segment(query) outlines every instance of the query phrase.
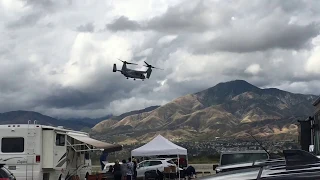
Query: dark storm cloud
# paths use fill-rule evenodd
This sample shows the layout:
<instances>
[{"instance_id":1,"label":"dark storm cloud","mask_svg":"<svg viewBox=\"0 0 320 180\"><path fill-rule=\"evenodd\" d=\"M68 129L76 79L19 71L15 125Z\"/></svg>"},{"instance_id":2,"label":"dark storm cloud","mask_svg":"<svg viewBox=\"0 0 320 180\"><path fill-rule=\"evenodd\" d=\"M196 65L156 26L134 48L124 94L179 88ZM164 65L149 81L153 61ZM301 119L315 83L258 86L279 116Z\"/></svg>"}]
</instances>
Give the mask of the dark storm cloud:
<instances>
[{"instance_id":1,"label":"dark storm cloud","mask_svg":"<svg viewBox=\"0 0 320 180\"><path fill-rule=\"evenodd\" d=\"M219 51L236 52L247 52L262 51L275 48L286 49L299 49L308 48L310 39L316 36L319 32L319 25L318 20L308 19L302 24L291 23L290 20L300 14L305 15L306 13L300 9L309 10L313 8L300 1L261 1L253 3L249 5L247 1L241 1L238 6L224 2L208 4L204 1L194 1L194 5L190 6L191 3L184 3L171 7L163 14L152 18L144 22L139 22L130 20L126 17L122 16L112 23L107 25L108 29L115 31L121 31L128 30L137 31L152 30L156 32L173 34L186 35L184 40L188 43L190 51L201 54ZM215 37L208 41L199 40L194 42L191 38L197 39L200 34L191 34L194 33L215 32ZM240 8L243 11L234 11Z\"/></svg>"},{"instance_id":2,"label":"dark storm cloud","mask_svg":"<svg viewBox=\"0 0 320 180\"><path fill-rule=\"evenodd\" d=\"M173 7L169 7L169 8L165 14L152 18L147 24L147 29L151 29L156 31L173 33L184 32L192 33L193 32L201 32L205 31L209 29L211 25L210 21L205 14L207 10L208 12L209 7L205 6L203 1L198 1L194 8L187 9L182 6L178 5ZM228 21L225 19L220 19L220 21ZM228 17L226 16L221 18Z\"/></svg>"},{"instance_id":3,"label":"dark storm cloud","mask_svg":"<svg viewBox=\"0 0 320 180\"><path fill-rule=\"evenodd\" d=\"M156 105L164 101L169 101L183 95L200 91L213 86L218 83L236 79L243 79L262 87L277 87L295 92L317 93L320 87L317 75L310 75L303 68L312 50L310 40L319 34L318 27L320 1L275 0L271 1L219 1L219 3L206 1L185 1L174 6L163 3L163 7L147 10L129 9L133 12L124 12L122 7L117 5L117 1L113 3L114 10L106 11L103 3L84 4L65 0L60 1L46 0L23 0L30 11L21 11L17 8L21 17L17 17L15 12L4 16L4 25L8 25L12 31L6 31L1 37L3 43L0 43L0 64L2 68L0 82L0 111L23 109L36 109L49 115L65 117L84 116L96 117L115 112L120 113L145 106ZM140 66L130 66L130 68L140 68L144 60L153 65L165 69L153 71L150 79L144 81L127 79L118 72L112 74L112 63L115 62L120 69L122 64L115 57L132 59L128 61L138 62ZM261 69L246 70L252 65L258 65ZM110 30L97 33L96 29L105 29ZM106 19L116 19L106 24ZM88 33L79 33L69 30L74 30ZM278 62L274 62L276 58L282 59ZM47 24L48 28L39 28ZM0 26L0 31L6 28ZM9 36L15 37L12 41ZM0 8L0 14L4 12Z\"/></svg>"},{"instance_id":4,"label":"dark storm cloud","mask_svg":"<svg viewBox=\"0 0 320 180\"><path fill-rule=\"evenodd\" d=\"M210 30L210 28L215 27L222 26L230 21L231 15L231 11L228 9L220 9L219 6L215 9L217 17L214 19L210 19L207 14L211 12L210 5L205 3L206 2L201 0L199 1L189 2L185 2L181 4L171 7L163 14L159 16L154 17L144 22L140 22L128 19L128 17L122 16L111 23L106 25L107 29L114 31L120 31L129 30L133 31L142 30L151 30L164 33L193 33L204 32ZM192 4L192 8L188 7Z\"/></svg>"},{"instance_id":5,"label":"dark storm cloud","mask_svg":"<svg viewBox=\"0 0 320 180\"><path fill-rule=\"evenodd\" d=\"M32 13L25 15L21 17L15 21L11 22L7 25L8 28L13 29L27 27L31 27L35 25L36 25L37 22L43 17L43 13L41 12L32 12Z\"/></svg>"},{"instance_id":6,"label":"dark storm cloud","mask_svg":"<svg viewBox=\"0 0 320 180\"><path fill-rule=\"evenodd\" d=\"M45 14L50 14L58 12L62 12L63 10L67 10L69 11L72 4L72 0L62 0L58 1L52 0L19 0L25 3L25 7L26 6L33 8L33 10L37 10L41 11Z\"/></svg>"},{"instance_id":7,"label":"dark storm cloud","mask_svg":"<svg viewBox=\"0 0 320 180\"><path fill-rule=\"evenodd\" d=\"M201 53L208 53L217 51L238 52L236 53L247 52L262 51L274 48L289 49L293 49L297 50L306 47L308 42L319 33L319 25L315 24L303 25L274 24L273 24L266 25L261 27L254 27L247 29L236 29L225 32L220 36L207 43L203 43L198 45L196 52Z\"/></svg>"},{"instance_id":8,"label":"dark storm cloud","mask_svg":"<svg viewBox=\"0 0 320 180\"><path fill-rule=\"evenodd\" d=\"M56 107L63 108L68 107L72 108L75 107L79 107L87 105L97 101L100 98L93 94L89 94L79 91L81 90L71 89L66 88L64 89L60 89L55 92L50 96L44 99L42 104L51 107Z\"/></svg>"},{"instance_id":9,"label":"dark storm cloud","mask_svg":"<svg viewBox=\"0 0 320 180\"><path fill-rule=\"evenodd\" d=\"M90 78L90 81L88 85L86 85L93 88L80 88L56 86L51 87L50 94L38 101L38 103L48 108L56 108L60 109L64 108L75 109L98 109L103 108L111 102L120 98L128 98L132 97L132 92L135 88L139 88L139 84L135 81L127 79L119 73L113 73L107 72L102 68L96 70L95 76ZM140 81L140 85L142 84Z\"/></svg>"},{"instance_id":10,"label":"dark storm cloud","mask_svg":"<svg viewBox=\"0 0 320 180\"><path fill-rule=\"evenodd\" d=\"M118 31L129 30L136 31L141 29L141 27L139 23L135 21L131 20L128 19L128 17L122 16L120 17L111 23L106 25L106 28L111 30L114 31Z\"/></svg>"},{"instance_id":11,"label":"dark storm cloud","mask_svg":"<svg viewBox=\"0 0 320 180\"><path fill-rule=\"evenodd\" d=\"M92 32L90 33L94 32L94 27L93 23L86 23L88 24L81 25L77 27L77 31L82 32Z\"/></svg>"}]
</instances>

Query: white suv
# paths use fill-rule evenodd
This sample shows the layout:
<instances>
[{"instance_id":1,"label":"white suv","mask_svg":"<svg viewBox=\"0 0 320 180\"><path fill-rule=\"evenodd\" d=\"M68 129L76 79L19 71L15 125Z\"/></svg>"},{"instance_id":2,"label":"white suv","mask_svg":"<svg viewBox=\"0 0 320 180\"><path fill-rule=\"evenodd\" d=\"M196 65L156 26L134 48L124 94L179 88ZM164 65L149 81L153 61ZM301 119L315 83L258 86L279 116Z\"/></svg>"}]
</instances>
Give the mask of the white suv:
<instances>
[{"instance_id":1,"label":"white suv","mask_svg":"<svg viewBox=\"0 0 320 180\"><path fill-rule=\"evenodd\" d=\"M149 160L146 160L139 163L137 167L137 177L144 177L146 171L155 170L160 170L158 171L162 172L164 171L164 167L175 166L177 167L171 159L153 159Z\"/></svg>"}]
</instances>

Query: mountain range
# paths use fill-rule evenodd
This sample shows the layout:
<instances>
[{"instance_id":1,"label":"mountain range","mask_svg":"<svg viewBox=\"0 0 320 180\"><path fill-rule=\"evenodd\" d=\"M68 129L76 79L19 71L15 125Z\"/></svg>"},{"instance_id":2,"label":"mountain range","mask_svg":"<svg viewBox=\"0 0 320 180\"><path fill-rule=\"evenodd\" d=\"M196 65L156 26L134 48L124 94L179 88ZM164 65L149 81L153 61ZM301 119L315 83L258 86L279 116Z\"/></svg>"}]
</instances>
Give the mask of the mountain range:
<instances>
[{"instance_id":1,"label":"mountain range","mask_svg":"<svg viewBox=\"0 0 320 180\"><path fill-rule=\"evenodd\" d=\"M12 111L4 113L0 113L0 124L27 124L29 120L33 124L35 120L37 124L47 125L58 126L64 126L64 127L76 130L80 130L84 128L90 128L94 125L89 122L76 121L76 120L72 121L62 120L58 119L38 113L39 112L27 111Z\"/></svg>"},{"instance_id":2,"label":"mountain range","mask_svg":"<svg viewBox=\"0 0 320 180\"><path fill-rule=\"evenodd\" d=\"M111 118L100 122L92 128L93 132L98 136L105 137L114 137L117 141L121 140L124 144L147 141L154 137L156 134L160 133L170 139L175 140L205 139L209 137L221 137L238 138L248 136L248 133L262 137L283 138L295 137L297 134L297 119L307 117L313 114L314 108L311 103L316 100L317 96L313 95L296 94L273 88L262 89L242 80L236 80L234 81L220 83L213 87L193 94L189 94L178 98L162 106L151 108L150 111L132 113L117 119Z\"/></svg>"},{"instance_id":3,"label":"mountain range","mask_svg":"<svg viewBox=\"0 0 320 180\"><path fill-rule=\"evenodd\" d=\"M314 95L296 94L273 88L262 89L242 80L236 80L234 81L220 83L213 87L199 92L179 97L168 103L161 106L153 106L140 110L131 111L117 116L109 115L99 118L83 118L59 119L44 115L37 112L29 111L13 111L4 113L0 113L0 124L23 124L28 123L28 120L37 120L38 124L61 126L76 130L85 130L91 133L93 137L116 142L124 144L141 143L148 141L160 133L171 140L181 141L200 140L205 140L218 137L227 138L240 138L247 137L249 133L262 138L281 139L288 139L297 138L297 119L304 119L313 114L314 110L312 104L318 97Z\"/></svg>"},{"instance_id":4,"label":"mountain range","mask_svg":"<svg viewBox=\"0 0 320 180\"><path fill-rule=\"evenodd\" d=\"M118 116L108 115L98 118L75 118L63 119L59 119L45 115L42 114L37 112L31 111L23 111L21 110L17 111L13 111L2 113L0 113L0 124L27 124L29 120L33 124L35 120L37 124L56 126L63 126L70 129L77 130L84 130L88 131L98 123L107 119L117 120L121 120L124 117L134 114L146 112L154 109L160 106L152 106L147 108L140 110L133 111L122 114Z\"/></svg>"}]
</instances>

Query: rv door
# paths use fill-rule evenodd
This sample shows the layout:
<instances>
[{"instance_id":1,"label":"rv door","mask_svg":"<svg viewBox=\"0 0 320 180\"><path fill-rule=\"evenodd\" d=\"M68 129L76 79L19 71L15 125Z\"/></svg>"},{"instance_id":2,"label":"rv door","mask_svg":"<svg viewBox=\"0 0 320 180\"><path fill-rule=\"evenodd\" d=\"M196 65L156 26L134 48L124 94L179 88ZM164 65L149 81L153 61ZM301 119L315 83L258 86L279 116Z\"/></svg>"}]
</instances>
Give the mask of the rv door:
<instances>
[{"instance_id":1,"label":"rv door","mask_svg":"<svg viewBox=\"0 0 320 180\"><path fill-rule=\"evenodd\" d=\"M57 132L55 133L56 139L55 137L54 152L54 165L55 169L61 170L66 168L66 160L67 156L66 152L66 134Z\"/></svg>"}]
</instances>

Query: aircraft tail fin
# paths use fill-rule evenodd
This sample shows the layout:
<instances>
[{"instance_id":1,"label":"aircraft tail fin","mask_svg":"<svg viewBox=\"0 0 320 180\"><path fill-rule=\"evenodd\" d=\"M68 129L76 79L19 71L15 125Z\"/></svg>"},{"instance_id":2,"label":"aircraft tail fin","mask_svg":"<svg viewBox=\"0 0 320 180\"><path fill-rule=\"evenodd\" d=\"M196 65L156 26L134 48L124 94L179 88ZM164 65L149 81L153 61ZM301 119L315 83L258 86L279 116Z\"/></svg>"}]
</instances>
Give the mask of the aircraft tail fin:
<instances>
[{"instance_id":1,"label":"aircraft tail fin","mask_svg":"<svg viewBox=\"0 0 320 180\"><path fill-rule=\"evenodd\" d=\"M117 70L116 64L114 64L113 67L113 72L116 72Z\"/></svg>"}]
</instances>

